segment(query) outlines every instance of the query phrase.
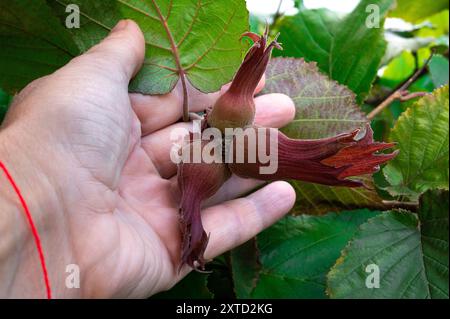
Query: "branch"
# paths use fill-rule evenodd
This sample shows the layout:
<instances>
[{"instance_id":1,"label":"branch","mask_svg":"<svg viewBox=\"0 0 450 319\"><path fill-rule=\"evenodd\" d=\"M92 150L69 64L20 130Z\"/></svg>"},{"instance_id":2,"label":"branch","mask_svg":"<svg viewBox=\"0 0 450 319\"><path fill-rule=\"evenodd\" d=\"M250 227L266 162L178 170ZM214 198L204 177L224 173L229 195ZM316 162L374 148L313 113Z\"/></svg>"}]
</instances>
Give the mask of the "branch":
<instances>
[{"instance_id":1,"label":"branch","mask_svg":"<svg viewBox=\"0 0 450 319\"><path fill-rule=\"evenodd\" d=\"M419 207L419 203L417 202L409 202L395 201L382 200L383 204L389 209L407 209L407 210L415 212Z\"/></svg>"},{"instance_id":2,"label":"branch","mask_svg":"<svg viewBox=\"0 0 450 319\"><path fill-rule=\"evenodd\" d=\"M273 28L278 20L282 15L282 13L280 12L283 0L280 0L278 6L278 7L273 17L272 24L271 22L270 29L274 29Z\"/></svg>"},{"instance_id":3,"label":"branch","mask_svg":"<svg viewBox=\"0 0 450 319\"><path fill-rule=\"evenodd\" d=\"M430 61L434 54L433 51L427 60L421 68L419 69L408 79L397 89L382 102L374 109L367 116L368 120L372 120L381 112L393 102L396 100L405 101L419 96L423 96L427 94L426 92L417 92L409 94L407 90L412 83L417 80L417 78L423 74L426 70Z\"/></svg>"}]
</instances>

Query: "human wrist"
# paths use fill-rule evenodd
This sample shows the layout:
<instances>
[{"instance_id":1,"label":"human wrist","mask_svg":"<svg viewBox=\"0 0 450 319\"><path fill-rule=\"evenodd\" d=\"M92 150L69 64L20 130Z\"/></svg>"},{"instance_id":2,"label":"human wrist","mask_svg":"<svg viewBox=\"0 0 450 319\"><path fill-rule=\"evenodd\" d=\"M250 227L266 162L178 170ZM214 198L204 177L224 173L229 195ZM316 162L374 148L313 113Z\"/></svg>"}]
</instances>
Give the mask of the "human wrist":
<instances>
[{"instance_id":1,"label":"human wrist","mask_svg":"<svg viewBox=\"0 0 450 319\"><path fill-rule=\"evenodd\" d=\"M16 200L14 200L14 192L5 174L2 160L0 160L0 165L3 165L0 169L0 234L0 298L6 298L15 295L14 291L14 282L15 274L19 265L17 261L22 259L23 253L29 245L30 241L29 231ZM2 155L0 150L0 157Z\"/></svg>"},{"instance_id":2,"label":"human wrist","mask_svg":"<svg viewBox=\"0 0 450 319\"><path fill-rule=\"evenodd\" d=\"M45 298L47 296L42 262L36 241L39 241L45 264L50 278L55 277L55 269L54 258L58 245L55 240L62 231L57 220L63 209L61 203L58 199L52 179L41 165L42 159L29 148L30 142L25 135L14 134L14 129L7 128L0 132L0 160L2 167L0 174L0 227L3 237L0 243L0 295L7 297ZM25 209L24 203L28 207L29 217ZM37 230L33 233L33 227Z\"/></svg>"},{"instance_id":3,"label":"human wrist","mask_svg":"<svg viewBox=\"0 0 450 319\"><path fill-rule=\"evenodd\" d=\"M34 141L28 141L26 136L16 134L13 129L7 129L0 131L0 160L4 168L2 171L3 177L2 190L9 190L4 195L6 200L12 204L23 213L24 208L18 193L20 193L32 216L36 226L43 227L47 227L50 221L55 217L55 213L60 209L60 202L55 189L55 181L42 166L42 154L37 154L28 145L36 146ZM53 160L49 153L47 161L51 163Z\"/></svg>"}]
</instances>

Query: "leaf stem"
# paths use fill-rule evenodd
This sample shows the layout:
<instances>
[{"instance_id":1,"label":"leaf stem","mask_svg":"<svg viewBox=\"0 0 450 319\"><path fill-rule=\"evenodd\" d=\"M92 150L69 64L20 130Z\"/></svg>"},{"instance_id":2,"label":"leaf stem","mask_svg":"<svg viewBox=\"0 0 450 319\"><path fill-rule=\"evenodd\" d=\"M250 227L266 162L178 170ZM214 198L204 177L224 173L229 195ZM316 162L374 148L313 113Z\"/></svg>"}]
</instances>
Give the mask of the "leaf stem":
<instances>
[{"instance_id":1,"label":"leaf stem","mask_svg":"<svg viewBox=\"0 0 450 319\"><path fill-rule=\"evenodd\" d=\"M179 73L182 86L183 96L183 120L184 122L188 122L190 120L189 111L188 94L186 82L185 74L183 69L180 69L180 73Z\"/></svg>"},{"instance_id":2,"label":"leaf stem","mask_svg":"<svg viewBox=\"0 0 450 319\"><path fill-rule=\"evenodd\" d=\"M392 200L394 201L382 200L383 204L389 209L407 209L407 210L415 212L419 207L419 203L417 202L412 202L398 201Z\"/></svg>"},{"instance_id":3,"label":"leaf stem","mask_svg":"<svg viewBox=\"0 0 450 319\"><path fill-rule=\"evenodd\" d=\"M273 17L272 24L271 22L270 29L274 29L273 28L278 20L282 15L281 12L280 12L283 1L284 0L280 0L276 11Z\"/></svg>"},{"instance_id":4,"label":"leaf stem","mask_svg":"<svg viewBox=\"0 0 450 319\"><path fill-rule=\"evenodd\" d=\"M185 72L181 64L179 56L178 48L176 44L172 34L168 26L167 22L155 0L152 0L152 3L156 11L166 33L169 39L177 69L181 82L182 86L183 96L183 121L188 123L189 119L189 112L188 93L185 75Z\"/></svg>"},{"instance_id":5,"label":"leaf stem","mask_svg":"<svg viewBox=\"0 0 450 319\"><path fill-rule=\"evenodd\" d=\"M434 54L433 52L432 52L422 67L419 69L397 89L368 114L367 117L369 121L372 120L395 100L399 100L404 101L418 96L422 96L426 94L425 92L417 92L408 94L407 90L412 83L417 80L417 79L427 68L430 61Z\"/></svg>"}]
</instances>

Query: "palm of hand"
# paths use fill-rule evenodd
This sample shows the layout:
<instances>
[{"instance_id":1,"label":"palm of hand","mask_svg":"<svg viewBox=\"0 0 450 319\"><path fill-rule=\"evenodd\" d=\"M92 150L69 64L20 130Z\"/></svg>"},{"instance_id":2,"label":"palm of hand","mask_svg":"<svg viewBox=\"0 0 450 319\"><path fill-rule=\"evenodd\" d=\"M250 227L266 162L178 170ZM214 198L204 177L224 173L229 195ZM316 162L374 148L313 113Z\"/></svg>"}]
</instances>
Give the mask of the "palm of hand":
<instances>
[{"instance_id":1,"label":"palm of hand","mask_svg":"<svg viewBox=\"0 0 450 319\"><path fill-rule=\"evenodd\" d=\"M130 42L128 48L142 46L140 36L133 25L111 37L87 54L74 60L51 76L36 81L21 93L8 115L7 124L31 125L33 134L25 140L29 141L31 155L34 146L47 142L52 163L43 164L45 172L54 182L61 212L56 212L49 224L57 230L59 242L44 238L48 250L60 252L61 258L48 258L51 278L65 275L52 273L53 265L76 262L81 268L81 295L103 297L118 296L143 297L171 287L190 270L185 267L179 274L180 236L178 226L178 198L175 175L177 166L169 161L170 131L186 124L172 124L181 116L181 101L177 89L166 96L156 97L129 95L127 91L129 78L138 70L144 53L131 55L118 62L110 56L109 46L123 46L123 41ZM205 257L211 258L247 240L272 223L291 208L295 195L288 184L279 182L271 184L246 198L227 202L207 208L204 213L205 229L213 232ZM257 120L262 125L281 126L293 117L293 104L287 97L273 94L257 98ZM232 177L208 204L212 205L233 198L256 186L256 181L247 181ZM216 98L218 94L206 95L192 93L191 100L195 111L202 110ZM62 296L65 288L54 287ZM48 125L42 125L42 116L48 121ZM275 101L279 107L272 108Z\"/></svg>"}]
</instances>

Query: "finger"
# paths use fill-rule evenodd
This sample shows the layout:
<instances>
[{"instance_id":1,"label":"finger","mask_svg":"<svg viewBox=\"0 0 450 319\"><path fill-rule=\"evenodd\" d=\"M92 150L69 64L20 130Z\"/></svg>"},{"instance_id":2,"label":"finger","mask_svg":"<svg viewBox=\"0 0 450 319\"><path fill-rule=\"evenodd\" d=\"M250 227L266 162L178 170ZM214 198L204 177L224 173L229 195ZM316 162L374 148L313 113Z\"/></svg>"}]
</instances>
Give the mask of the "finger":
<instances>
[{"instance_id":1,"label":"finger","mask_svg":"<svg viewBox=\"0 0 450 319\"><path fill-rule=\"evenodd\" d=\"M141 123L142 135L144 136L176 122L182 117L183 109L183 97L181 84L179 82L172 92L161 96L156 95L152 96L135 93L130 94L130 98L131 104ZM230 84L224 85L220 91L212 93L203 93L193 87L188 83L188 100L191 112L200 112L212 107L219 96L227 90ZM255 94L259 93L263 89L265 82L265 77L263 76L256 89Z\"/></svg>"},{"instance_id":2,"label":"finger","mask_svg":"<svg viewBox=\"0 0 450 319\"><path fill-rule=\"evenodd\" d=\"M247 241L282 217L291 210L295 202L296 196L295 191L289 183L280 181L272 183L246 197L226 202L220 205L205 209L202 216L203 221L206 232L211 234L208 247L205 253L207 259L212 258L241 244Z\"/></svg>"},{"instance_id":3,"label":"finger","mask_svg":"<svg viewBox=\"0 0 450 319\"><path fill-rule=\"evenodd\" d=\"M258 180L250 178L242 178L235 175L232 175L217 192L203 203L203 207L209 207L230 200L243 196L247 193L253 190L257 187L264 184L265 181ZM176 176L173 177L176 183Z\"/></svg>"},{"instance_id":4,"label":"finger","mask_svg":"<svg viewBox=\"0 0 450 319\"><path fill-rule=\"evenodd\" d=\"M129 80L139 69L143 63L145 48L145 44L143 35L137 24L131 20L121 20L112 30L108 36L102 41L83 54L73 59L66 65L50 75L38 79L29 84L13 101L14 109L20 105L27 107L25 100L31 100L31 104L37 98L34 94L38 95L41 101L45 98L52 100L57 93L60 98L64 97L70 99L72 95L77 96L81 93L90 94L87 90L95 90L98 85L105 88L103 93L110 97L111 95L109 88L113 87L117 89L117 82L119 82L119 88L123 89L123 92L127 92ZM121 106L126 105L123 101L114 100ZM53 102L52 107L56 107Z\"/></svg>"},{"instance_id":5,"label":"finger","mask_svg":"<svg viewBox=\"0 0 450 319\"><path fill-rule=\"evenodd\" d=\"M93 47L84 54L74 59L67 66L66 70L73 68L79 69L85 66L90 68L95 67L102 70L106 70L111 78L117 79L127 86L130 80L137 72L140 68L144 60L145 50L145 41L142 32L137 24L131 20L121 20L111 31L109 35L98 44Z\"/></svg>"},{"instance_id":6,"label":"finger","mask_svg":"<svg viewBox=\"0 0 450 319\"><path fill-rule=\"evenodd\" d=\"M169 178L176 173L176 165L170 161L170 150L172 146L172 142L170 136L174 129L179 128L183 128L187 130L192 130L192 123L179 123L178 124L167 127L147 136L142 139L142 146L153 161L162 178ZM295 114L295 109L293 101L285 95L281 94L268 94L255 98L256 110L256 124L269 127L281 127L289 123L293 118Z\"/></svg>"},{"instance_id":7,"label":"finger","mask_svg":"<svg viewBox=\"0 0 450 319\"><path fill-rule=\"evenodd\" d=\"M145 95L137 93L129 94L132 107L140 121L141 125L142 136L145 136L178 121L182 117L183 109L183 97L181 85L179 82L174 89L170 93L163 95ZM196 90L189 85L188 90L188 104L189 102L191 112L200 112L205 110L212 105L211 101L217 99L219 92L206 94L200 92Z\"/></svg>"},{"instance_id":8,"label":"finger","mask_svg":"<svg viewBox=\"0 0 450 319\"><path fill-rule=\"evenodd\" d=\"M233 174L213 196L204 201L202 207L206 208L215 205L243 196L255 189L257 187L262 185L266 183L265 181L258 180L250 178L242 178ZM177 189L178 185L177 175L171 177L170 181L172 189Z\"/></svg>"},{"instance_id":9,"label":"finger","mask_svg":"<svg viewBox=\"0 0 450 319\"><path fill-rule=\"evenodd\" d=\"M246 197L226 202L222 204L202 210L202 219L205 230L210 237L205 253L206 260L211 259L231 249L244 243L275 222L286 214L293 206L295 202L295 191L289 183L280 181L272 183ZM190 267L185 267L182 273L189 271Z\"/></svg>"},{"instance_id":10,"label":"finger","mask_svg":"<svg viewBox=\"0 0 450 319\"><path fill-rule=\"evenodd\" d=\"M184 130L186 133L192 130L192 123L177 123L155 132L141 139L141 146L151 160L160 176L164 178L169 178L176 173L177 167L175 163L173 163L170 157L170 153L174 143L171 139L171 135L178 130Z\"/></svg>"},{"instance_id":11,"label":"finger","mask_svg":"<svg viewBox=\"0 0 450 319\"><path fill-rule=\"evenodd\" d=\"M255 117L255 123L260 126L267 127L272 127L279 128L284 126L289 123L294 119L295 115L295 105L291 98L283 94L273 93L271 94L267 94L262 96L256 97L255 102L257 106Z\"/></svg>"}]
</instances>

